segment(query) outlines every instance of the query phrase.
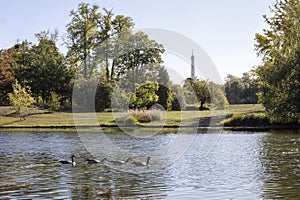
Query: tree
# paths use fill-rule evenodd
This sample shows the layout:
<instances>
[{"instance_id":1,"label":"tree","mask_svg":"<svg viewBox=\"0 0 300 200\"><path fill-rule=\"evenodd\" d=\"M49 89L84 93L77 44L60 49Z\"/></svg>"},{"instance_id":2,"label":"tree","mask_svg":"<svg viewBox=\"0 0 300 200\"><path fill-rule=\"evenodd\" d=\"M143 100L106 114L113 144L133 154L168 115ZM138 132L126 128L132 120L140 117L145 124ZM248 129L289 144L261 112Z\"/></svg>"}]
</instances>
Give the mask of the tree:
<instances>
[{"instance_id":1,"label":"tree","mask_svg":"<svg viewBox=\"0 0 300 200\"><path fill-rule=\"evenodd\" d=\"M225 86L225 90L226 96L230 104L239 104L242 102L241 97L242 94L244 89L244 86L240 78L237 77L230 74L228 74L226 79Z\"/></svg>"},{"instance_id":2,"label":"tree","mask_svg":"<svg viewBox=\"0 0 300 200\"><path fill-rule=\"evenodd\" d=\"M241 80L243 84L243 90L241 94L241 103L250 104L254 104L258 103L258 98L257 93L259 92L258 87L258 83L257 79L252 72L244 73L243 74L243 78L242 76Z\"/></svg>"},{"instance_id":3,"label":"tree","mask_svg":"<svg viewBox=\"0 0 300 200\"><path fill-rule=\"evenodd\" d=\"M70 83L74 76L74 71L66 66L65 59L62 53L61 54L56 46L57 33L52 34L48 31L44 31L37 34L38 44L31 45L31 44L25 41L25 42L15 45L14 49L15 53L15 58L16 64L14 68L16 73L16 78L23 84L30 86L35 97L41 97L44 102L49 102L51 99L51 92L61 96L62 101L63 100L70 97L71 92Z\"/></svg>"},{"instance_id":4,"label":"tree","mask_svg":"<svg viewBox=\"0 0 300 200\"><path fill-rule=\"evenodd\" d=\"M254 104L258 103L258 99L257 95L258 91L258 83L256 78L254 78L253 74L249 72L248 73L244 73L242 78L236 77L232 75L229 74L226 79L225 85L225 91L226 97L228 100L230 104Z\"/></svg>"},{"instance_id":5,"label":"tree","mask_svg":"<svg viewBox=\"0 0 300 200\"><path fill-rule=\"evenodd\" d=\"M87 78L91 76L94 70L95 66L91 60L93 51L94 51L97 44L97 39L103 35L98 35L98 21L101 21L102 15L98 10L99 6L95 5L91 5L87 3L80 3L78 6L78 10L73 10L70 12L71 22L67 26L67 39L66 43L68 48L69 48L68 55L69 62L73 65L78 68L81 73L82 73L84 78ZM107 33L110 27L106 27ZM101 40L105 40L102 37Z\"/></svg>"},{"instance_id":6,"label":"tree","mask_svg":"<svg viewBox=\"0 0 300 200\"><path fill-rule=\"evenodd\" d=\"M111 97L113 88L112 88L111 84L110 84L106 82L99 82L97 86L97 90L95 96L95 109L97 112L102 111L103 111L107 108L111 108Z\"/></svg>"},{"instance_id":7,"label":"tree","mask_svg":"<svg viewBox=\"0 0 300 200\"><path fill-rule=\"evenodd\" d=\"M171 102L167 102L171 104L171 110L178 110L176 111L184 110L186 106L185 96L184 93L184 89L178 84L173 84L171 81L170 84L170 90L171 92L169 100Z\"/></svg>"},{"instance_id":8,"label":"tree","mask_svg":"<svg viewBox=\"0 0 300 200\"><path fill-rule=\"evenodd\" d=\"M114 17L112 16L110 17L111 21L106 20L106 25L107 23L111 27L111 31L106 35L105 39L102 43L97 45L96 54L96 60L101 62L105 66L104 71L105 69L105 75L106 81L112 83L117 80L116 69L118 66L118 60L120 63L120 56L127 52L128 46L129 37L131 37L134 24L131 18L126 16L118 15Z\"/></svg>"},{"instance_id":9,"label":"tree","mask_svg":"<svg viewBox=\"0 0 300 200\"><path fill-rule=\"evenodd\" d=\"M14 61L12 51L8 50L0 50L0 105L2 105L2 101L3 97L6 98L8 93L12 90L11 85L14 80L14 72L12 68L13 66Z\"/></svg>"},{"instance_id":10,"label":"tree","mask_svg":"<svg viewBox=\"0 0 300 200\"><path fill-rule=\"evenodd\" d=\"M9 97L10 101L13 106L13 107L17 112L17 113L21 115L22 114L28 110L28 107L34 103L34 99L31 95L30 87L26 86L22 87L18 82L16 79L15 82L13 85L13 92L11 93L9 93Z\"/></svg>"},{"instance_id":11,"label":"tree","mask_svg":"<svg viewBox=\"0 0 300 200\"><path fill-rule=\"evenodd\" d=\"M121 81L127 80L127 87L134 89L136 84L146 83L144 82L148 80L153 81L158 78L158 74L162 60L161 55L164 51L163 46L155 41L150 39L146 34L142 32L138 32L134 34L128 32L121 37L125 37L125 38L120 39L120 43L123 43L125 48L122 49L118 55L114 58L114 62L116 66L116 72L117 80L124 79Z\"/></svg>"},{"instance_id":12,"label":"tree","mask_svg":"<svg viewBox=\"0 0 300 200\"><path fill-rule=\"evenodd\" d=\"M170 103L171 93L171 92L168 86L169 86L169 82L170 82L168 73L165 67L161 66L159 69L158 74L158 80L159 86L158 90L156 94L157 94L159 98L157 103L161 105L165 110L167 110L171 109Z\"/></svg>"},{"instance_id":13,"label":"tree","mask_svg":"<svg viewBox=\"0 0 300 200\"><path fill-rule=\"evenodd\" d=\"M228 107L228 101L225 95L223 90L222 85L217 84L212 81L211 81L209 82L208 83L208 87L210 95L210 103L211 108L218 110L222 110L226 108L227 105Z\"/></svg>"},{"instance_id":14,"label":"tree","mask_svg":"<svg viewBox=\"0 0 300 200\"><path fill-rule=\"evenodd\" d=\"M185 81L184 88L190 93L186 96L193 96L197 98L198 103L200 103L200 109L202 109L204 108L204 104L210 102L210 92L209 90L207 81L203 80L195 79L191 78L187 78Z\"/></svg>"},{"instance_id":15,"label":"tree","mask_svg":"<svg viewBox=\"0 0 300 200\"><path fill-rule=\"evenodd\" d=\"M256 74L258 77L260 93L259 98L272 118L278 121L289 121L294 122L299 119L300 105L300 22L300 4L299 0L278 0L271 10L272 16L268 17L264 15L265 22L269 25L269 29L264 29L262 34L256 34L256 48L258 55L263 56L263 64L255 70Z\"/></svg>"},{"instance_id":16,"label":"tree","mask_svg":"<svg viewBox=\"0 0 300 200\"><path fill-rule=\"evenodd\" d=\"M67 39L66 43L69 50L68 53L68 61L81 72L84 78L89 78L99 72L99 69L104 70L105 78L107 82L114 82L125 76L131 76L130 79L134 84L139 82L135 80L147 71L154 72L153 68L157 67L157 65L148 65L151 64L158 64L162 63L161 55L164 51L163 46L150 39L145 33L141 32L133 33L132 29L134 25L131 18L123 15L114 15L112 11L103 8L103 12L99 12L99 6L85 3L80 3L77 10L71 10L71 21L67 26Z\"/></svg>"}]
</instances>

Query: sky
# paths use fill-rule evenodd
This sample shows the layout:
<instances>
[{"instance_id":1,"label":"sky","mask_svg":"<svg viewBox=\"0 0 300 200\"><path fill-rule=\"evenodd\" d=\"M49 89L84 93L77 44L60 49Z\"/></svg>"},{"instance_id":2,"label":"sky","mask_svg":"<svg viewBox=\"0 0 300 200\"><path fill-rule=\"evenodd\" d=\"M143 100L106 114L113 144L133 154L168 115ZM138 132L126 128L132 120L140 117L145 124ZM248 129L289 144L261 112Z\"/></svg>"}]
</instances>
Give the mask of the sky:
<instances>
[{"instance_id":1,"label":"sky","mask_svg":"<svg viewBox=\"0 0 300 200\"><path fill-rule=\"evenodd\" d=\"M135 29L156 28L169 30L185 36L193 41L201 47L214 64L222 80L229 74L241 77L243 73L248 71L261 63L261 58L257 57L255 50L255 33L261 33L263 28L267 28L262 15L266 14L269 15L269 6L273 6L276 0L106 0L96 1L60 0L1 0L0 25L0 49L8 48L14 45L17 41L28 40L36 43L34 34L44 30L52 30L57 29L61 35L66 33L66 26L70 21L69 13L72 9L76 9L79 3L86 2L110 9L116 14L120 14L132 17L135 24ZM166 66L170 66L177 70L182 76L186 77L190 76L190 62L172 54L167 53L163 56ZM63 53L66 51L62 41L59 41L59 47ZM195 60L202 59L195 55ZM192 54L192 47L189 53ZM201 69L202 66L196 66Z\"/></svg>"}]
</instances>

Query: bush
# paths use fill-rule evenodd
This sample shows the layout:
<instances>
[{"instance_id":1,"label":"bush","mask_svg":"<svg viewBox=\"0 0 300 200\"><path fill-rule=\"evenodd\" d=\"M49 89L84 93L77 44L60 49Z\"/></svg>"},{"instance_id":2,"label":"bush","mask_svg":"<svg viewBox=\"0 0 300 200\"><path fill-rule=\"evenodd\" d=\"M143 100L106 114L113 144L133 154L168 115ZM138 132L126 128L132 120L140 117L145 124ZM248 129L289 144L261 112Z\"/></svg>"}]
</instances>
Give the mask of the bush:
<instances>
[{"instance_id":1,"label":"bush","mask_svg":"<svg viewBox=\"0 0 300 200\"><path fill-rule=\"evenodd\" d=\"M31 96L31 92L30 87L26 86L22 87L16 79L15 82L13 85L13 92L8 94L9 95L9 99L13 107L17 112L19 114L21 114L27 111L29 106L31 106L35 101L33 97Z\"/></svg>"},{"instance_id":2,"label":"bush","mask_svg":"<svg viewBox=\"0 0 300 200\"><path fill-rule=\"evenodd\" d=\"M252 113L250 114L236 114L234 115L230 118L223 121L224 126L263 126L270 125L271 123L270 118L264 113Z\"/></svg>"},{"instance_id":3,"label":"bush","mask_svg":"<svg viewBox=\"0 0 300 200\"><path fill-rule=\"evenodd\" d=\"M160 115L162 114L161 111L157 110L130 110L125 116L115 120L117 121L117 122L122 124L123 125L127 126L131 126L135 124L142 123L148 123L152 121L157 121L161 120L162 116Z\"/></svg>"},{"instance_id":4,"label":"bush","mask_svg":"<svg viewBox=\"0 0 300 200\"><path fill-rule=\"evenodd\" d=\"M133 116L138 122L143 123L148 123L152 121L157 121L161 120L161 111L157 110L130 110L128 114L129 116Z\"/></svg>"}]
</instances>

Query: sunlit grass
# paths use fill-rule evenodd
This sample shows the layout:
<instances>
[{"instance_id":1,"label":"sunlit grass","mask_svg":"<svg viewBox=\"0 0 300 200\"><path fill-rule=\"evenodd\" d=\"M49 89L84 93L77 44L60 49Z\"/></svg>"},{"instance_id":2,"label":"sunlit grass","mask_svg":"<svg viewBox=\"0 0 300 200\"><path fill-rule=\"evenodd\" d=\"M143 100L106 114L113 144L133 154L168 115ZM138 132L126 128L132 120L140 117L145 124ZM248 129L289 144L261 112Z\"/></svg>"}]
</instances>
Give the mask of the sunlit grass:
<instances>
[{"instance_id":1,"label":"sunlit grass","mask_svg":"<svg viewBox=\"0 0 300 200\"><path fill-rule=\"evenodd\" d=\"M146 126L160 126L164 125L169 126L189 126L194 125L200 121L200 126L202 120L207 118L214 117L224 117L239 113L247 113L264 112L264 109L262 105L256 104L254 105L251 104L247 105L231 105L225 110L217 111L219 110L213 111L208 110L200 111L169 111L165 112L163 117L161 120L148 123L140 123L141 125ZM32 109L31 114L27 115L25 120L20 120L20 118L12 115L9 115L11 111L8 107L0 107L0 127L24 127L28 126L30 127L34 126L39 127L71 127L75 126L74 120L73 113L69 112L58 112L50 113L44 110ZM74 114L76 117L76 125L85 126L95 126L99 125L112 126L116 125L114 113L110 112L101 112L97 113L78 113ZM117 112L116 116L120 114Z\"/></svg>"}]
</instances>

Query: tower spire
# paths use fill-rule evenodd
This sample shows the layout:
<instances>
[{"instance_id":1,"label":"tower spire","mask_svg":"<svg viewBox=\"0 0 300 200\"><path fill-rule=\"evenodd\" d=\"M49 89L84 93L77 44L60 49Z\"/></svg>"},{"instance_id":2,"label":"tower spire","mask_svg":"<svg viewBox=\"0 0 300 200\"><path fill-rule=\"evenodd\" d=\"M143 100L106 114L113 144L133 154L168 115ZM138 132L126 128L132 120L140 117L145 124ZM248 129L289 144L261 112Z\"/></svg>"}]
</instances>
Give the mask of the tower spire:
<instances>
[{"instance_id":1,"label":"tower spire","mask_svg":"<svg viewBox=\"0 0 300 200\"><path fill-rule=\"evenodd\" d=\"M191 63L191 78L193 78L194 80L195 76L195 70L194 61L193 48L192 50Z\"/></svg>"}]
</instances>

